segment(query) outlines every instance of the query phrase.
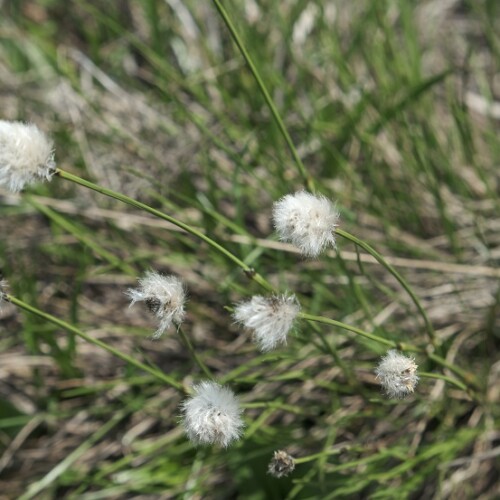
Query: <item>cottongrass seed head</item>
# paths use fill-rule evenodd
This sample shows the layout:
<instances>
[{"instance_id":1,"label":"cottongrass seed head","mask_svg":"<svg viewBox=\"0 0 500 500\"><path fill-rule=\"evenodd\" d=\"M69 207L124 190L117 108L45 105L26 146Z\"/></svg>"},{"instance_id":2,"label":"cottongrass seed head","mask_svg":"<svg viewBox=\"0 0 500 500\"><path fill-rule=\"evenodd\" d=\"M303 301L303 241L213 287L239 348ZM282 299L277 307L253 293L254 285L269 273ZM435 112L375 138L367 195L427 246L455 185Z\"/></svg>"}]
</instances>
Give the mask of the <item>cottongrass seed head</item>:
<instances>
[{"instance_id":1,"label":"cottongrass seed head","mask_svg":"<svg viewBox=\"0 0 500 500\"><path fill-rule=\"evenodd\" d=\"M274 455L268 466L268 473L274 477L279 478L287 476L295 469L295 461L293 457L286 452L282 450L274 451Z\"/></svg>"},{"instance_id":2,"label":"cottongrass seed head","mask_svg":"<svg viewBox=\"0 0 500 500\"><path fill-rule=\"evenodd\" d=\"M13 192L21 191L27 184L31 184L41 180L49 180L55 171L53 143L36 125L0 120L0 184Z\"/></svg>"},{"instance_id":3,"label":"cottongrass seed head","mask_svg":"<svg viewBox=\"0 0 500 500\"><path fill-rule=\"evenodd\" d=\"M332 202L323 196L317 196L305 191L301 191L294 194L288 194L273 204L273 222L280 239L285 242L289 242L299 248L302 254L308 257L316 257L328 246L335 247L335 231L338 226L339 214Z\"/></svg>"},{"instance_id":4,"label":"cottongrass seed head","mask_svg":"<svg viewBox=\"0 0 500 500\"><path fill-rule=\"evenodd\" d=\"M144 301L152 313L156 316L159 321L159 326L153 336L154 340L158 338L173 324L180 325L185 317L185 308L186 294L184 286L181 280L174 276L166 276L151 270L146 272L144 276L139 279L139 287L136 289L128 289L127 294L131 300L130 307L139 301Z\"/></svg>"},{"instance_id":5,"label":"cottongrass seed head","mask_svg":"<svg viewBox=\"0 0 500 500\"><path fill-rule=\"evenodd\" d=\"M231 442L240 438L244 425L241 416L242 411L237 398L231 390L211 381L205 381L193 387L195 394L182 403L182 410L183 424L190 440L194 443L204 445L215 444L226 448Z\"/></svg>"},{"instance_id":6,"label":"cottongrass seed head","mask_svg":"<svg viewBox=\"0 0 500 500\"><path fill-rule=\"evenodd\" d=\"M415 362L414 358L408 357L395 350L389 350L385 356L381 360L375 371L377 378L380 382L386 394L391 398L403 398L412 393L413 393L419 379L416 372L418 367Z\"/></svg>"},{"instance_id":7,"label":"cottongrass seed head","mask_svg":"<svg viewBox=\"0 0 500 500\"><path fill-rule=\"evenodd\" d=\"M237 305L233 314L235 321L252 330L254 339L261 351L266 352L274 349L281 344L286 344L287 336L293 325L295 319L300 311L300 305L294 294L289 295L285 295L268 297L258 296L253 296L249 301L243 302Z\"/></svg>"}]
</instances>

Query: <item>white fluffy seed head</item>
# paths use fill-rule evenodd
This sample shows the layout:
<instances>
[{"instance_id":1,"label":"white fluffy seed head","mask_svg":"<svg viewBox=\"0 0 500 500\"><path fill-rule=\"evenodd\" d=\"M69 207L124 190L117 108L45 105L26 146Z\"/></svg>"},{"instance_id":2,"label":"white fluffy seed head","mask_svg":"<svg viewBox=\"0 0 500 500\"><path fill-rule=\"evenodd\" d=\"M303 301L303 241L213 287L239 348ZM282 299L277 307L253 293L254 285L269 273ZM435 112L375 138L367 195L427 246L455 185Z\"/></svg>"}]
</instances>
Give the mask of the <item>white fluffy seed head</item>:
<instances>
[{"instance_id":1,"label":"white fluffy seed head","mask_svg":"<svg viewBox=\"0 0 500 500\"><path fill-rule=\"evenodd\" d=\"M279 344L286 344L287 336L293 325L295 319L300 311L300 306L294 294L288 295L285 294L280 296L265 297L261 296L253 296L249 301L243 302L237 305L233 314L235 321L252 330L254 339L262 351L265 352L275 349Z\"/></svg>"},{"instance_id":2,"label":"white fluffy seed head","mask_svg":"<svg viewBox=\"0 0 500 500\"><path fill-rule=\"evenodd\" d=\"M231 390L211 381L205 381L193 387L194 395L182 403L182 419L185 430L189 438L193 443L202 445L215 444L226 448L231 442L240 438L244 425L241 416L242 411L237 398Z\"/></svg>"},{"instance_id":3,"label":"white fluffy seed head","mask_svg":"<svg viewBox=\"0 0 500 500\"><path fill-rule=\"evenodd\" d=\"M0 184L15 192L22 190L27 184L31 184L41 180L50 180L55 170L54 154L52 141L34 124L25 124L21 122L12 122L0 120Z\"/></svg>"},{"instance_id":4,"label":"white fluffy seed head","mask_svg":"<svg viewBox=\"0 0 500 500\"><path fill-rule=\"evenodd\" d=\"M295 469L295 462L294 458L285 451L279 450L274 452L274 455L268 466L268 473L274 477L279 478L287 476Z\"/></svg>"},{"instance_id":5,"label":"white fluffy seed head","mask_svg":"<svg viewBox=\"0 0 500 500\"><path fill-rule=\"evenodd\" d=\"M335 230L338 225L339 214L332 202L323 196L317 196L305 191L301 191L294 194L288 194L275 203L273 207L273 222L280 239L285 242L289 242L299 248L303 255L310 257L316 257L328 246L335 247Z\"/></svg>"},{"instance_id":6,"label":"white fluffy seed head","mask_svg":"<svg viewBox=\"0 0 500 500\"><path fill-rule=\"evenodd\" d=\"M174 276L166 276L151 270L146 272L144 276L138 280L140 286L136 289L128 289L127 294L131 300L130 307L139 301L144 301L152 313L156 316L159 321L159 326L152 338L158 339L172 324L180 325L185 317L185 308L186 294L184 286L180 279Z\"/></svg>"},{"instance_id":7,"label":"white fluffy seed head","mask_svg":"<svg viewBox=\"0 0 500 500\"><path fill-rule=\"evenodd\" d=\"M403 398L412 393L413 393L419 379L417 373L417 366L414 359L406 356L395 350L390 350L381 360L375 371L377 377L388 396L392 398Z\"/></svg>"}]
</instances>

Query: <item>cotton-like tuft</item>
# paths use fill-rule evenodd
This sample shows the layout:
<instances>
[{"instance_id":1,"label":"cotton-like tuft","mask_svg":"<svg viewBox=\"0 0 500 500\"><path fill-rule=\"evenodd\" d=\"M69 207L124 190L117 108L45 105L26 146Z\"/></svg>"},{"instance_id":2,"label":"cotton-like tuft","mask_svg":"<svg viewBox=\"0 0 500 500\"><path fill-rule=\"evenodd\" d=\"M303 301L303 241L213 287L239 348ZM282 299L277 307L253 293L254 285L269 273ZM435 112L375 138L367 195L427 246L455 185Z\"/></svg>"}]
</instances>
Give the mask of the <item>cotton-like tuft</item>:
<instances>
[{"instance_id":1,"label":"cotton-like tuft","mask_svg":"<svg viewBox=\"0 0 500 500\"><path fill-rule=\"evenodd\" d=\"M273 457L268 466L268 473L274 477L279 478L288 476L295 468L295 461L293 457L283 450L279 450L275 451Z\"/></svg>"},{"instance_id":2,"label":"cotton-like tuft","mask_svg":"<svg viewBox=\"0 0 500 500\"><path fill-rule=\"evenodd\" d=\"M11 122L0 119L0 185L4 186L14 193L20 191L27 185L42 181L49 180L55 171L53 143L35 124L25 124L21 122Z\"/></svg>"},{"instance_id":3,"label":"cotton-like tuft","mask_svg":"<svg viewBox=\"0 0 500 500\"><path fill-rule=\"evenodd\" d=\"M258 296L253 296L249 301L243 302L237 305L233 314L234 319L239 323L252 330L254 340L262 351L266 352L274 349L281 344L286 344L288 334L300 310L300 306L294 294L268 297Z\"/></svg>"},{"instance_id":4,"label":"cotton-like tuft","mask_svg":"<svg viewBox=\"0 0 500 500\"><path fill-rule=\"evenodd\" d=\"M147 271L143 277L139 279L139 287L136 289L128 289L127 294L131 299L130 307L139 301L143 301L159 321L159 326L152 338L158 339L172 324L180 325L185 317L185 309L186 293L182 281L174 276L166 276L154 271Z\"/></svg>"},{"instance_id":5,"label":"cotton-like tuft","mask_svg":"<svg viewBox=\"0 0 500 500\"><path fill-rule=\"evenodd\" d=\"M381 360L375 371L377 377L388 396L392 398L403 398L412 393L413 393L419 379L417 373L417 366L414 359L406 356L395 350L389 350L385 356Z\"/></svg>"},{"instance_id":6,"label":"cotton-like tuft","mask_svg":"<svg viewBox=\"0 0 500 500\"><path fill-rule=\"evenodd\" d=\"M339 214L332 202L323 196L317 196L305 191L301 191L294 194L288 194L275 203L273 207L273 220L274 226L281 240L292 244L299 248L302 254L308 257L316 257L328 246L335 247L335 231L338 226Z\"/></svg>"},{"instance_id":7,"label":"cotton-like tuft","mask_svg":"<svg viewBox=\"0 0 500 500\"><path fill-rule=\"evenodd\" d=\"M190 440L196 444L206 445L213 444L226 447L235 440L239 439L243 431L244 423L241 418L242 411L237 398L231 390L211 381L204 381L194 387L194 395L183 402L182 407L183 425Z\"/></svg>"}]
</instances>

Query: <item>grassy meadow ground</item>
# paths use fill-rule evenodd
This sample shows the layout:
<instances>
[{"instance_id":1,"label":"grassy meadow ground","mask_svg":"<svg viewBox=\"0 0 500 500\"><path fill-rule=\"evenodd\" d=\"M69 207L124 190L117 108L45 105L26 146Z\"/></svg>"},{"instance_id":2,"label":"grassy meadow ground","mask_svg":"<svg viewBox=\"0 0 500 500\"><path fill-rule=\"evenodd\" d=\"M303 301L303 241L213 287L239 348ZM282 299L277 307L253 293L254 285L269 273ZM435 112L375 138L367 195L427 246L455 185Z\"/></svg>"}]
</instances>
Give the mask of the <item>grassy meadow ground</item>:
<instances>
[{"instance_id":1,"label":"grassy meadow ground","mask_svg":"<svg viewBox=\"0 0 500 500\"><path fill-rule=\"evenodd\" d=\"M0 499L228 498L259 499L491 499L498 492L499 458L500 232L500 3L495 0L222 0L255 65L317 190L337 202L343 228L370 243L406 278L428 314L447 360L473 375L468 393L440 379L422 378L414 395L401 401L384 398L373 370L386 347L342 329L301 320L286 347L261 355L248 332L233 323L229 307L263 290L224 256L170 224L60 178L15 195L0 189L0 267L13 295L75 325L88 334L164 372L186 386L205 378L174 330L153 342L154 321L140 303L131 308L125 293L148 268L182 277L190 293L184 330L208 368L237 393L245 409L246 432L242 440L226 450L191 445L179 424L180 392L56 326L6 303L0 310ZM347 323L389 339L429 348L424 322L406 293L389 273L351 243L338 237L338 247L317 259L304 259L290 245L278 242L271 223L272 202L304 187L304 179L253 76L213 2L193 0L38 0L4 0L0 2L0 119L32 121L54 139L58 167L133 197L200 229L255 269L281 291L295 292L305 311ZM277 449L285 449L298 460L294 473L279 480L267 474L267 463ZM455 376L422 353L415 355L420 371Z\"/></svg>"}]
</instances>

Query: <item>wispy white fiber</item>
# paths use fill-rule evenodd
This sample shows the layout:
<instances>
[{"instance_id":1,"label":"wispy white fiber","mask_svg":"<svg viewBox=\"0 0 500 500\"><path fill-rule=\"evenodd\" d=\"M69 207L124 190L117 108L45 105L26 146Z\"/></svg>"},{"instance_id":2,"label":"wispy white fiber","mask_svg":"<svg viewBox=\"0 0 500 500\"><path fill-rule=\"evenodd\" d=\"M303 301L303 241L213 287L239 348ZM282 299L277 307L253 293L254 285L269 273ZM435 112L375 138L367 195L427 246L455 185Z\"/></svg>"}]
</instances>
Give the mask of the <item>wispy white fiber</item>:
<instances>
[{"instance_id":1,"label":"wispy white fiber","mask_svg":"<svg viewBox=\"0 0 500 500\"><path fill-rule=\"evenodd\" d=\"M300 311L300 305L294 294L289 295L285 295L268 297L258 296L254 296L248 301L243 302L237 305L233 314L234 319L239 323L253 331L253 338L261 350L265 352L275 349L279 344L286 344L288 334L292 327L295 319Z\"/></svg>"},{"instance_id":2,"label":"wispy white fiber","mask_svg":"<svg viewBox=\"0 0 500 500\"><path fill-rule=\"evenodd\" d=\"M205 445L213 444L228 448L230 443L240 438L243 430L244 424L241 418L242 411L237 398L231 390L211 381L204 381L194 387L194 395L182 403L182 418L184 427L189 438L193 443Z\"/></svg>"},{"instance_id":3,"label":"wispy white fiber","mask_svg":"<svg viewBox=\"0 0 500 500\"><path fill-rule=\"evenodd\" d=\"M185 309L186 293L182 281L178 278L172 275L166 276L152 270L146 272L144 276L139 279L139 287L135 289L128 289L127 294L131 300L130 307L139 301L144 301L152 313L155 315L159 322L158 328L152 338L158 339L172 324L180 325L185 317Z\"/></svg>"},{"instance_id":4,"label":"wispy white fiber","mask_svg":"<svg viewBox=\"0 0 500 500\"><path fill-rule=\"evenodd\" d=\"M305 191L301 191L294 194L288 194L273 204L273 218L274 226L281 240L292 244L299 248L302 254L308 257L316 257L328 246L335 247L335 230L338 226L339 214L332 202L323 196L317 196Z\"/></svg>"},{"instance_id":5,"label":"wispy white fiber","mask_svg":"<svg viewBox=\"0 0 500 500\"><path fill-rule=\"evenodd\" d=\"M295 468L295 461L293 457L285 451L281 450L274 451L273 457L268 466L268 473L274 477L279 478L288 476Z\"/></svg>"},{"instance_id":6,"label":"wispy white fiber","mask_svg":"<svg viewBox=\"0 0 500 500\"><path fill-rule=\"evenodd\" d=\"M13 192L21 191L27 185L42 181L49 181L55 170L53 143L36 125L0 120L0 184Z\"/></svg>"},{"instance_id":7,"label":"wispy white fiber","mask_svg":"<svg viewBox=\"0 0 500 500\"><path fill-rule=\"evenodd\" d=\"M417 372L417 366L414 359L406 356L395 350L389 350L385 356L381 360L375 371L377 378L380 382L386 393L390 398L403 398L412 393L413 393L419 379Z\"/></svg>"}]
</instances>

